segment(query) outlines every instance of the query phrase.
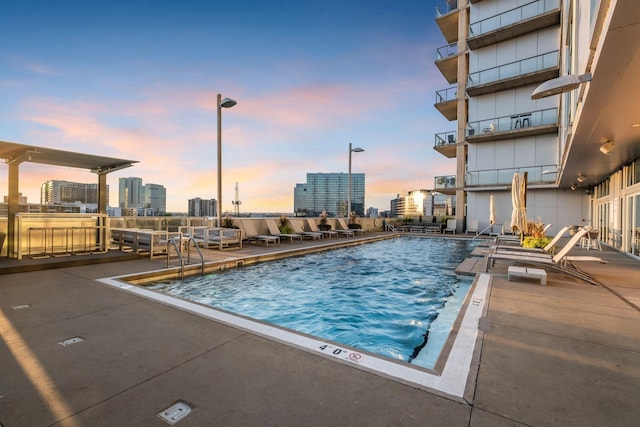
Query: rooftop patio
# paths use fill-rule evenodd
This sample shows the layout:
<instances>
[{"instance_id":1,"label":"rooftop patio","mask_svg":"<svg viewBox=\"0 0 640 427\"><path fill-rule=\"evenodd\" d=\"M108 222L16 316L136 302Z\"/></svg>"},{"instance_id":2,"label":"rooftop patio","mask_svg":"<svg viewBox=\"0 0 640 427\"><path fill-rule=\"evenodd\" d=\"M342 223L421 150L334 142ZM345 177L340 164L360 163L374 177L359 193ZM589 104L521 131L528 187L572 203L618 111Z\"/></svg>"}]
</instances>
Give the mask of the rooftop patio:
<instances>
[{"instance_id":1,"label":"rooftop patio","mask_svg":"<svg viewBox=\"0 0 640 427\"><path fill-rule=\"evenodd\" d=\"M10 426L57 425L73 426L130 425L167 425L157 415L176 402L186 402L195 409L176 425L449 425L453 426L516 425L633 425L640 415L636 397L640 391L640 285L637 281L640 263L606 247L599 253L608 263L583 263L579 265L607 286L590 286L571 277L551 272L546 288L534 282L507 282L505 263L493 267L489 294L464 399L394 381L312 352L305 351L101 284L96 279L165 268L165 260L148 258L3 274L0 286L0 358L3 362L3 374L0 378L0 424ZM278 246L244 245L242 249L223 251L207 250L211 257L268 256L274 252L326 244L317 240ZM58 342L81 336L85 341L63 347ZM357 238L334 239L331 243L353 241ZM586 251L576 247L571 254Z\"/></svg>"}]
</instances>

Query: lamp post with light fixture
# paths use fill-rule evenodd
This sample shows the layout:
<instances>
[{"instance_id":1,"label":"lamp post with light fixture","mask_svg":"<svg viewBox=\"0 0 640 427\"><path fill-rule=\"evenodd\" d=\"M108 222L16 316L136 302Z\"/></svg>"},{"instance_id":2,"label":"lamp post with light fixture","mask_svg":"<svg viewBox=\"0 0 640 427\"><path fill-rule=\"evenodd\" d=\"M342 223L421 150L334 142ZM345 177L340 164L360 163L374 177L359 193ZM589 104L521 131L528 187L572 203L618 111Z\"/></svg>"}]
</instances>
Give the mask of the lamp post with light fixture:
<instances>
[{"instance_id":1,"label":"lamp post with light fixture","mask_svg":"<svg viewBox=\"0 0 640 427\"><path fill-rule=\"evenodd\" d=\"M217 93L217 98L217 199L217 207L218 227L222 227L222 204L221 200L222 196L222 123L221 125L222 117L222 108L230 108L237 104L237 101L226 97L223 101L221 94Z\"/></svg>"},{"instance_id":2,"label":"lamp post with light fixture","mask_svg":"<svg viewBox=\"0 0 640 427\"><path fill-rule=\"evenodd\" d=\"M351 178L352 156L352 152L361 152L366 151L362 148L352 148L352 143L349 143L349 153L348 176L348 197L347 212L346 217L349 218L351 211L351 191L352 187Z\"/></svg>"}]
</instances>

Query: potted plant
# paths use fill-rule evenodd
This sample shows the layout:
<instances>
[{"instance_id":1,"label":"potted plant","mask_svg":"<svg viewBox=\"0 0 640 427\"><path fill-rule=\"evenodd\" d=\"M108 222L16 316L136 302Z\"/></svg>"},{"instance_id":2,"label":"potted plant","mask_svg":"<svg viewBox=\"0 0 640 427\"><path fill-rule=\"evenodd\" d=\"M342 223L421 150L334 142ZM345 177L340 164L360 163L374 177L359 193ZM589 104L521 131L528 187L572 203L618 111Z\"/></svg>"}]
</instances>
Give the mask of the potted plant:
<instances>
[{"instance_id":1,"label":"potted plant","mask_svg":"<svg viewBox=\"0 0 640 427\"><path fill-rule=\"evenodd\" d=\"M319 217L319 223L318 228L322 231L329 231L331 230L331 226L328 222L327 217L327 213L324 209Z\"/></svg>"},{"instance_id":2,"label":"potted plant","mask_svg":"<svg viewBox=\"0 0 640 427\"><path fill-rule=\"evenodd\" d=\"M357 223L357 216L354 210L350 214L349 222L348 227L350 229L361 229L361 225Z\"/></svg>"},{"instance_id":3,"label":"potted plant","mask_svg":"<svg viewBox=\"0 0 640 427\"><path fill-rule=\"evenodd\" d=\"M528 222L528 231L527 235L523 238L522 246L528 248L544 248L552 239L545 237L544 227L544 223L537 221L533 222Z\"/></svg>"},{"instance_id":4,"label":"potted plant","mask_svg":"<svg viewBox=\"0 0 640 427\"><path fill-rule=\"evenodd\" d=\"M287 215L282 215L279 219L279 229L280 233L285 234L292 234L294 233L293 228L289 225L288 224L288 220L286 216Z\"/></svg>"}]
</instances>

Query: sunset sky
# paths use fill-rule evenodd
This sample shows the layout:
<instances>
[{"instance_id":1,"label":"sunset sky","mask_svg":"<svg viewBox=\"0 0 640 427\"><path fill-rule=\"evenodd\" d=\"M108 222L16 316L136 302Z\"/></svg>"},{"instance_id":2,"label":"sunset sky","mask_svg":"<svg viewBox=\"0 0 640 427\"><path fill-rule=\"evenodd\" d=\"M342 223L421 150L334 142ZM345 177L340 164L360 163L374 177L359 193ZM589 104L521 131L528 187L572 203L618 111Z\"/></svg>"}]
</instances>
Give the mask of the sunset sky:
<instances>
[{"instance_id":1,"label":"sunset sky","mask_svg":"<svg viewBox=\"0 0 640 427\"><path fill-rule=\"evenodd\" d=\"M293 212L293 187L306 181L307 172L348 172L348 142L366 151L353 154L352 172L366 173L366 206L387 210L391 199L414 189L433 188L433 176L455 174L455 162L433 151L434 133L455 130L434 108L435 91L449 86L434 65L435 49L446 44L435 23L436 1L400 0L182 1L0 0L3 22L0 28L0 140L140 161L135 166L108 175L111 206L118 206L118 177L141 177L144 183L162 184L167 188L167 211L186 212L189 197L216 198L216 93L238 100L236 107L223 110L223 211L232 210L235 182L239 183L242 212ZM19 187L30 203L39 203L39 185L50 179L97 183L97 176L83 170L22 164ZM0 198L7 194L7 166L0 167Z\"/></svg>"}]
</instances>

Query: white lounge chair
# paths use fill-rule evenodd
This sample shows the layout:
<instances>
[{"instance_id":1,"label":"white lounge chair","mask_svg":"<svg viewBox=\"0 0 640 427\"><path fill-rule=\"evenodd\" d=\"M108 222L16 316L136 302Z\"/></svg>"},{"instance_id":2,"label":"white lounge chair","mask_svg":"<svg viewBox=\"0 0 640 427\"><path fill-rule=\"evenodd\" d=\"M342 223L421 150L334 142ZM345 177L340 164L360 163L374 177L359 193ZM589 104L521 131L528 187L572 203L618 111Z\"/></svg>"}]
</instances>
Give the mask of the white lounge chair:
<instances>
[{"instance_id":1,"label":"white lounge chair","mask_svg":"<svg viewBox=\"0 0 640 427\"><path fill-rule=\"evenodd\" d=\"M337 222L340 227L344 230L349 230L353 232L354 234L357 233L361 235L367 232L365 230L361 228L357 228L351 229L346 223L344 218L337 218Z\"/></svg>"},{"instance_id":2,"label":"white lounge chair","mask_svg":"<svg viewBox=\"0 0 640 427\"><path fill-rule=\"evenodd\" d=\"M465 231L465 234L472 233L478 234L479 228L479 226L478 219L469 219L467 222L467 227Z\"/></svg>"},{"instance_id":3,"label":"white lounge chair","mask_svg":"<svg viewBox=\"0 0 640 427\"><path fill-rule=\"evenodd\" d=\"M343 227L342 229L338 229L337 226L335 230L337 232L339 236L343 236L350 237L354 236L355 234L354 230L348 229L348 227ZM342 227L342 225L338 222L340 221L336 221L336 224Z\"/></svg>"},{"instance_id":4,"label":"white lounge chair","mask_svg":"<svg viewBox=\"0 0 640 427\"><path fill-rule=\"evenodd\" d=\"M294 239L299 239L302 244L302 235L293 233L281 233L275 220L266 218L268 219L265 219L269 232L272 236L277 236L283 238L289 239L292 244Z\"/></svg>"},{"instance_id":5,"label":"white lounge chair","mask_svg":"<svg viewBox=\"0 0 640 427\"><path fill-rule=\"evenodd\" d=\"M315 222L315 220L310 218L307 218L307 223L309 227L309 229L313 232L319 232L323 233L324 236L328 236L329 238L333 236L337 236L338 232L331 230L320 230Z\"/></svg>"},{"instance_id":6,"label":"white lounge chair","mask_svg":"<svg viewBox=\"0 0 640 427\"><path fill-rule=\"evenodd\" d=\"M598 257L586 256L568 256L568 252L573 249L582 237L588 232L588 228L581 229L553 256L543 253L535 253L493 252L487 256L486 272L493 266L496 260L508 260L526 264L539 265L557 270L579 278L589 283L599 285L599 282L589 274L580 270L573 266L572 262L583 262L588 261L605 263L607 262Z\"/></svg>"},{"instance_id":7,"label":"white lounge chair","mask_svg":"<svg viewBox=\"0 0 640 427\"><path fill-rule=\"evenodd\" d=\"M453 234L457 233L456 232L457 220L453 219L448 219L446 228L443 229L442 233L445 234L448 232L450 232Z\"/></svg>"},{"instance_id":8,"label":"white lounge chair","mask_svg":"<svg viewBox=\"0 0 640 427\"><path fill-rule=\"evenodd\" d=\"M242 221L242 219L239 223L247 241L252 242L264 242L267 247L271 243L275 243L280 245L280 236L262 235L258 234L256 230L255 225L252 221Z\"/></svg>"},{"instance_id":9,"label":"white lounge chair","mask_svg":"<svg viewBox=\"0 0 640 427\"><path fill-rule=\"evenodd\" d=\"M295 233L303 236L303 238L309 238L313 240L318 240L323 238L323 233L319 231L317 232L312 231L308 232L303 230L302 226L295 220L288 220L291 225Z\"/></svg>"}]
</instances>

